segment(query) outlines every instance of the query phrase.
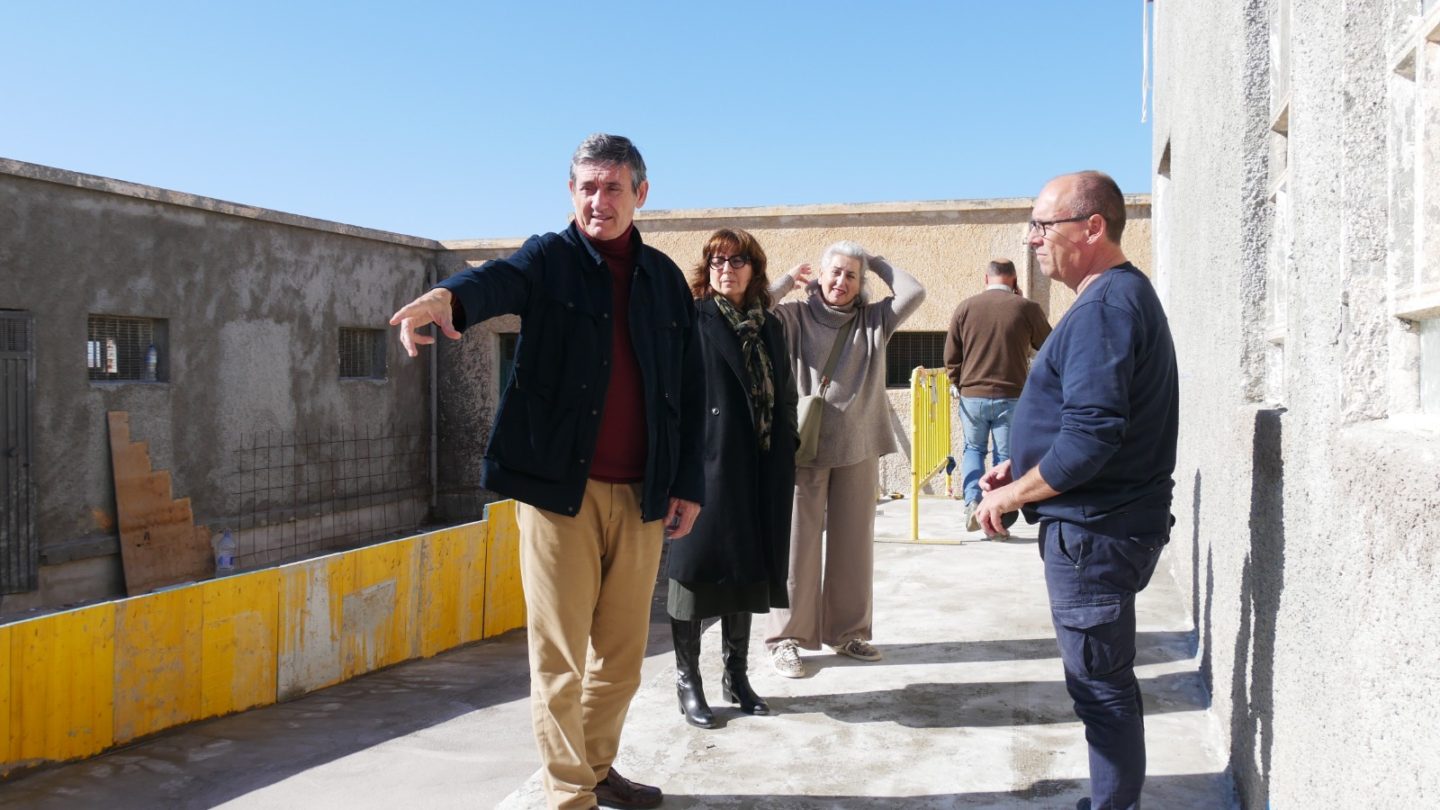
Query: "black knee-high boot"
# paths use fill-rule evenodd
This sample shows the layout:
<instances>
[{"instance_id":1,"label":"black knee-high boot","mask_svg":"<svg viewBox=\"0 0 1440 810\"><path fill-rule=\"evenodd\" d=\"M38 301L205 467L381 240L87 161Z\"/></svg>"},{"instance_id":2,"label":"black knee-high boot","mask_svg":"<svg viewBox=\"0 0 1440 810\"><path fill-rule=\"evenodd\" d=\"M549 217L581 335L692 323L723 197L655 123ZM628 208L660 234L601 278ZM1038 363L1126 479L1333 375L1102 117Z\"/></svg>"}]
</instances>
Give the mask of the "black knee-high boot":
<instances>
[{"instance_id":1,"label":"black knee-high boot","mask_svg":"<svg viewBox=\"0 0 1440 810\"><path fill-rule=\"evenodd\" d=\"M687 722L701 728L712 728L716 725L714 716L704 696L699 664L702 626L700 620L684 621L671 618L672 638L676 661L676 682L679 707Z\"/></svg>"},{"instance_id":2,"label":"black knee-high boot","mask_svg":"<svg viewBox=\"0 0 1440 810\"><path fill-rule=\"evenodd\" d=\"M748 652L751 630L752 615L749 611L721 616L722 627L724 672L722 682L722 696L728 701L738 705L743 712L756 715L769 715L769 706L752 689L747 674Z\"/></svg>"}]
</instances>

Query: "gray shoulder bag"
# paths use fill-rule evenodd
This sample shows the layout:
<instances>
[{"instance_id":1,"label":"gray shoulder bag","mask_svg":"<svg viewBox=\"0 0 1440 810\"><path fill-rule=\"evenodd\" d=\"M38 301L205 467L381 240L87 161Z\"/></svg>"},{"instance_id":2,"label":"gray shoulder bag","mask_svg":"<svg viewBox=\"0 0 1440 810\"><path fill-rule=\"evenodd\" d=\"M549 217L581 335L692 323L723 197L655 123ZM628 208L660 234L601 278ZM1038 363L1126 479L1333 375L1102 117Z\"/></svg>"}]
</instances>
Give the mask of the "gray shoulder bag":
<instances>
[{"instance_id":1,"label":"gray shoulder bag","mask_svg":"<svg viewBox=\"0 0 1440 810\"><path fill-rule=\"evenodd\" d=\"M800 398L797 405L797 415L799 440L795 457L796 464L807 464L815 459L818 453L821 422L824 406L824 396L831 382L831 378L842 350L863 313L858 307L855 316L839 331L822 373L820 388L817 393Z\"/></svg>"}]
</instances>

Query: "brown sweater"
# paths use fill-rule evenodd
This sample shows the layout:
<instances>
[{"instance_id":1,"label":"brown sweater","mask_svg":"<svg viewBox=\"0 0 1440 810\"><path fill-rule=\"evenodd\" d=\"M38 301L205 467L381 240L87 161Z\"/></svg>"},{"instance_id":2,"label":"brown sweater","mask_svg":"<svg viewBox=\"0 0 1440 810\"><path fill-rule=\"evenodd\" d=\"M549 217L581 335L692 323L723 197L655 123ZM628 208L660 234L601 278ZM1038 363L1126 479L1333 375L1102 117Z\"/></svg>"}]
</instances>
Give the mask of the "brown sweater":
<instances>
[{"instance_id":1,"label":"brown sweater","mask_svg":"<svg viewBox=\"0 0 1440 810\"><path fill-rule=\"evenodd\" d=\"M1019 398L1028 371L1030 349L1038 350L1052 329L1039 305L1007 290L988 289L961 302L953 314L944 349L944 362L952 384L966 397L1003 398Z\"/></svg>"}]
</instances>

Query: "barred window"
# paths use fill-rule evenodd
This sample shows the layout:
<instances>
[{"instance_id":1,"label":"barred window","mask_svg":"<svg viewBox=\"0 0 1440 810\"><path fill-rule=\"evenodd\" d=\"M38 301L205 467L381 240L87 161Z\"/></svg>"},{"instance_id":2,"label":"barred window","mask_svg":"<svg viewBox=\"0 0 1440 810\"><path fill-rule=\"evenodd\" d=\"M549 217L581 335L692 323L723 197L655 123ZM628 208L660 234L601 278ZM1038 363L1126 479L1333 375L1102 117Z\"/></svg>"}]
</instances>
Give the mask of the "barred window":
<instances>
[{"instance_id":1,"label":"barred window","mask_svg":"<svg viewBox=\"0 0 1440 810\"><path fill-rule=\"evenodd\" d=\"M1422 2L1419 14L1408 22L1400 50L1392 59L1392 72L1389 78L1390 129L1387 137L1391 187L1388 241L1388 262L1394 315L1403 321L1399 362L1391 366L1418 370L1396 393L1397 410L1440 416L1440 314L1440 229L1434 221L1432 201L1440 197L1440 173L1435 172L1431 163L1440 146L1440 2Z\"/></svg>"},{"instance_id":2,"label":"barred window","mask_svg":"<svg viewBox=\"0 0 1440 810\"><path fill-rule=\"evenodd\" d=\"M917 366L934 369L943 367L943 353L946 333L941 331L929 332L895 332L886 348L886 385L890 388L909 388L912 370Z\"/></svg>"},{"instance_id":3,"label":"barred window","mask_svg":"<svg viewBox=\"0 0 1440 810\"><path fill-rule=\"evenodd\" d=\"M508 383L512 373L518 337L518 333L499 333L498 338L498 391L503 393Z\"/></svg>"},{"instance_id":4,"label":"barred window","mask_svg":"<svg viewBox=\"0 0 1440 810\"><path fill-rule=\"evenodd\" d=\"M113 381L164 382L168 380L168 322L162 319L126 316L92 315L88 319L87 350L87 365L88 379L95 381Z\"/></svg>"},{"instance_id":5,"label":"barred window","mask_svg":"<svg viewBox=\"0 0 1440 810\"><path fill-rule=\"evenodd\" d=\"M339 331L339 376L343 379L386 379L386 334L384 330L364 328L348 328L342 327Z\"/></svg>"}]
</instances>

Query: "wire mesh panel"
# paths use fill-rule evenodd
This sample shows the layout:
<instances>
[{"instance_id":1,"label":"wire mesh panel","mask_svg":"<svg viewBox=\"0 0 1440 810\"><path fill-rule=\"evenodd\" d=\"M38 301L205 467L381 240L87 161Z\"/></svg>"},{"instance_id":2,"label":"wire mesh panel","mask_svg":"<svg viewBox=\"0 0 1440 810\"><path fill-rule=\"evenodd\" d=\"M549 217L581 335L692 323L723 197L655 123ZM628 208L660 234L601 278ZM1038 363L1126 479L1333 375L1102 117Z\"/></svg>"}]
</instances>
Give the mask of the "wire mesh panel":
<instances>
[{"instance_id":1,"label":"wire mesh panel","mask_svg":"<svg viewBox=\"0 0 1440 810\"><path fill-rule=\"evenodd\" d=\"M33 446L32 426L34 378L33 339L33 323L28 312L0 311L0 593L19 593L31 591L38 587L38 545L34 524L34 489L31 477Z\"/></svg>"},{"instance_id":2,"label":"wire mesh panel","mask_svg":"<svg viewBox=\"0 0 1440 810\"><path fill-rule=\"evenodd\" d=\"M274 431L242 435L240 447L234 451L235 467L232 476L233 527L236 532L238 568L248 568L285 561L407 533L426 521L429 500L428 435L404 434L373 427L307 432Z\"/></svg>"}]
</instances>

